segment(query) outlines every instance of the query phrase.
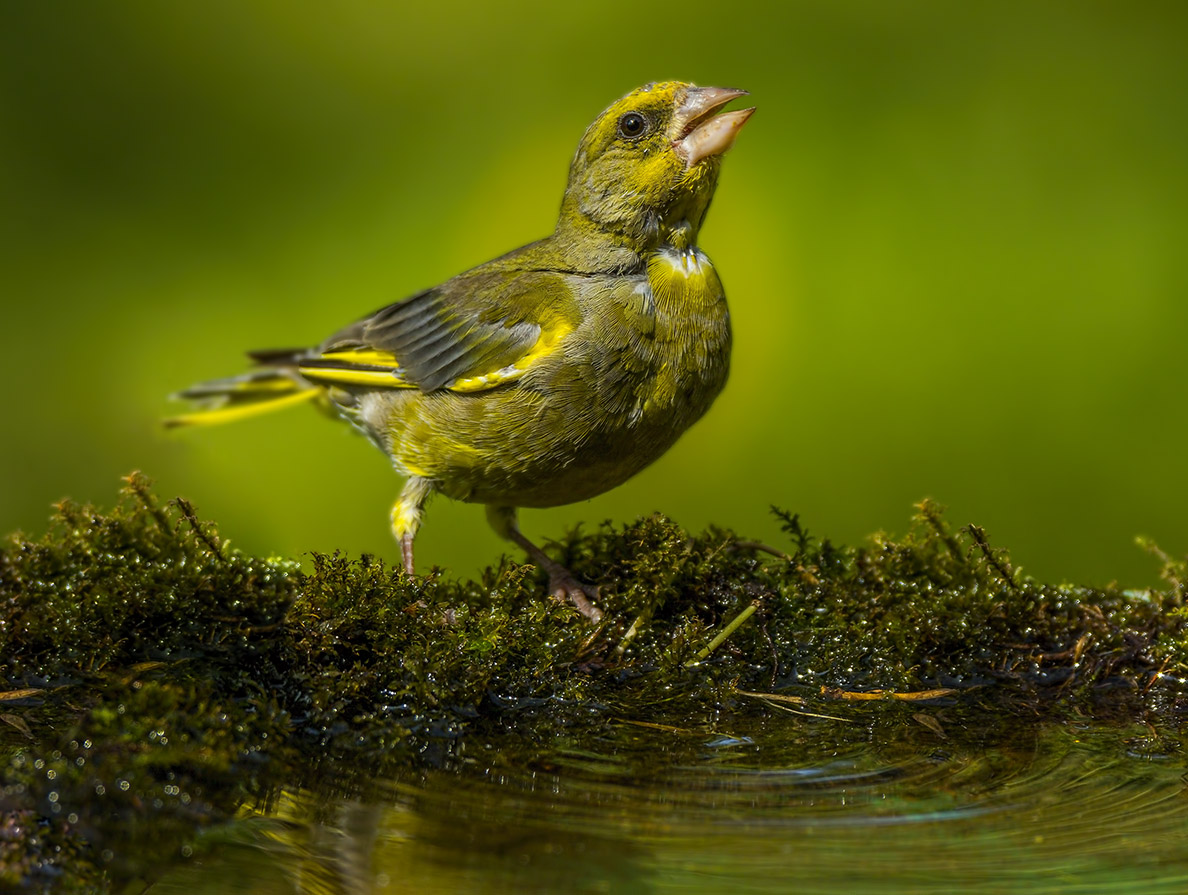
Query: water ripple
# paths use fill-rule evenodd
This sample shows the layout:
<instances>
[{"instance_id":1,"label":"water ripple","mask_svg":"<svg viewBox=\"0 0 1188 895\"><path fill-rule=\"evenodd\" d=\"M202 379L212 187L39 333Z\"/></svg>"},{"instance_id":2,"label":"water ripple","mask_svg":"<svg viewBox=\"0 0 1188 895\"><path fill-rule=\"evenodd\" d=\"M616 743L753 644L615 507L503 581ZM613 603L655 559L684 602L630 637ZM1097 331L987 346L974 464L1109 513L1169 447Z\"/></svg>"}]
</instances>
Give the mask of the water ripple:
<instances>
[{"instance_id":1,"label":"water ripple","mask_svg":"<svg viewBox=\"0 0 1188 895\"><path fill-rule=\"evenodd\" d=\"M241 891L297 891L322 892L613 892L984 893L1055 892L1088 895L1141 891L1146 895L1188 892L1188 805L1181 762L1135 758L1118 739L1083 740L1066 726L1022 731L1009 739L973 746L956 746L933 734L882 741L860 728L839 737L835 727L767 721L748 731L664 731L617 724L594 744L557 744L527 757L502 755L495 745L463 754L461 767L375 783L374 792L336 800L302 790L271 800L269 812L246 818L201 867L181 868L154 891L169 892L235 879Z\"/></svg>"}]
</instances>

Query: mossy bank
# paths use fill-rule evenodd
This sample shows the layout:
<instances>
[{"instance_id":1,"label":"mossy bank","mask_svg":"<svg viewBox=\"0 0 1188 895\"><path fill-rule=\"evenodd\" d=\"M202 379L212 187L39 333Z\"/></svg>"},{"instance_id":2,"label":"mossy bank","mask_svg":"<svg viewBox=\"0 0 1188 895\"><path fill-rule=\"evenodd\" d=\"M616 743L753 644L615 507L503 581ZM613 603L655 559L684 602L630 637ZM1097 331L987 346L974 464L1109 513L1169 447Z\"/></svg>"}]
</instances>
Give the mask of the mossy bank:
<instances>
[{"instance_id":1,"label":"mossy bank","mask_svg":"<svg viewBox=\"0 0 1188 895\"><path fill-rule=\"evenodd\" d=\"M622 722L710 730L733 716L786 712L838 739L943 734L952 747L1024 725L1071 718L1112 728L1131 748L1174 756L1188 705L1185 563L1161 555L1162 585L1143 592L1047 585L1021 577L979 528L950 529L936 506L925 501L904 538L877 537L861 548L842 548L810 536L796 517L781 513L788 543L762 546L718 529L692 535L659 515L566 538L553 552L584 580L602 582L603 624L594 627L567 606L549 600L535 568L506 561L473 583L437 573L413 581L374 558L315 554L310 573L293 561L250 557L229 549L184 499L162 503L135 474L111 513L64 502L44 539L11 538L0 553L0 736L5 770L0 838L0 886L59 891L117 890L173 859L201 831L281 786L366 792L367 781L472 760L480 744L501 755L542 752L560 734L576 742Z\"/></svg>"}]
</instances>

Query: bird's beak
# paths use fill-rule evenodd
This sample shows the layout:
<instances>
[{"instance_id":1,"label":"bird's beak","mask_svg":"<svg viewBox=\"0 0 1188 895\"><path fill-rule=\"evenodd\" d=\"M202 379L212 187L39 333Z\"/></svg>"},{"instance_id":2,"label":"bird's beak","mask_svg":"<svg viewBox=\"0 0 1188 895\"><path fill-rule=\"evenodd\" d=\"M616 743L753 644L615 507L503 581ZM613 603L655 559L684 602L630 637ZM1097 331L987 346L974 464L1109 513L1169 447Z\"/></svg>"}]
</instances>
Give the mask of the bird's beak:
<instances>
[{"instance_id":1,"label":"bird's beak","mask_svg":"<svg viewBox=\"0 0 1188 895\"><path fill-rule=\"evenodd\" d=\"M675 111L673 148L684 161L688 170L705 158L722 154L731 147L739 130L756 109L752 108L714 114L723 106L732 100L748 94L745 90L729 88L689 88L685 97Z\"/></svg>"}]
</instances>

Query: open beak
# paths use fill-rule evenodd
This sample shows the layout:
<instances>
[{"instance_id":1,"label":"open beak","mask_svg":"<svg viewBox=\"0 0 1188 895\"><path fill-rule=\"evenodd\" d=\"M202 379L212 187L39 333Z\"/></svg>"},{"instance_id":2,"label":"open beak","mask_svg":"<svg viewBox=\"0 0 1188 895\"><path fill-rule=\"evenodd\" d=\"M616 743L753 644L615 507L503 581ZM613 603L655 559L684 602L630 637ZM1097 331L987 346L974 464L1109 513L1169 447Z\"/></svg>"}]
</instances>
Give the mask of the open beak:
<instances>
[{"instance_id":1,"label":"open beak","mask_svg":"<svg viewBox=\"0 0 1188 895\"><path fill-rule=\"evenodd\" d=\"M689 88L684 99L675 111L673 148L684 161L688 170L705 158L723 154L731 147L739 130L756 109L750 108L716 114L720 108L734 99L747 95L747 91L730 88Z\"/></svg>"}]
</instances>

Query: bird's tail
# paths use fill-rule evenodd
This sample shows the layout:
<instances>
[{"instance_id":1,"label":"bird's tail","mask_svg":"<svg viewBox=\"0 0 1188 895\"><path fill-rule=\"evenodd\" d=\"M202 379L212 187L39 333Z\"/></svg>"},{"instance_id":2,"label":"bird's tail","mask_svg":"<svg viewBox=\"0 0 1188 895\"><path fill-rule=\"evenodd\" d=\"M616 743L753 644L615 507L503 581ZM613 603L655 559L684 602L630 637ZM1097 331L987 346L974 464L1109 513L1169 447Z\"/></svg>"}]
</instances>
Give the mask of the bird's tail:
<instances>
[{"instance_id":1,"label":"bird's tail","mask_svg":"<svg viewBox=\"0 0 1188 895\"><path fill-rule=\"evenodd\" d=\"M197 402L198 410L170 417L163 421L166 427L212 425L235 421L309 401L320 402L325 390L303 379L296 370L296 362L304 351L257 351L249 356L267 367L238 376L201 383L176 394L175 398Z\"/></svg>"}]
</instances>

